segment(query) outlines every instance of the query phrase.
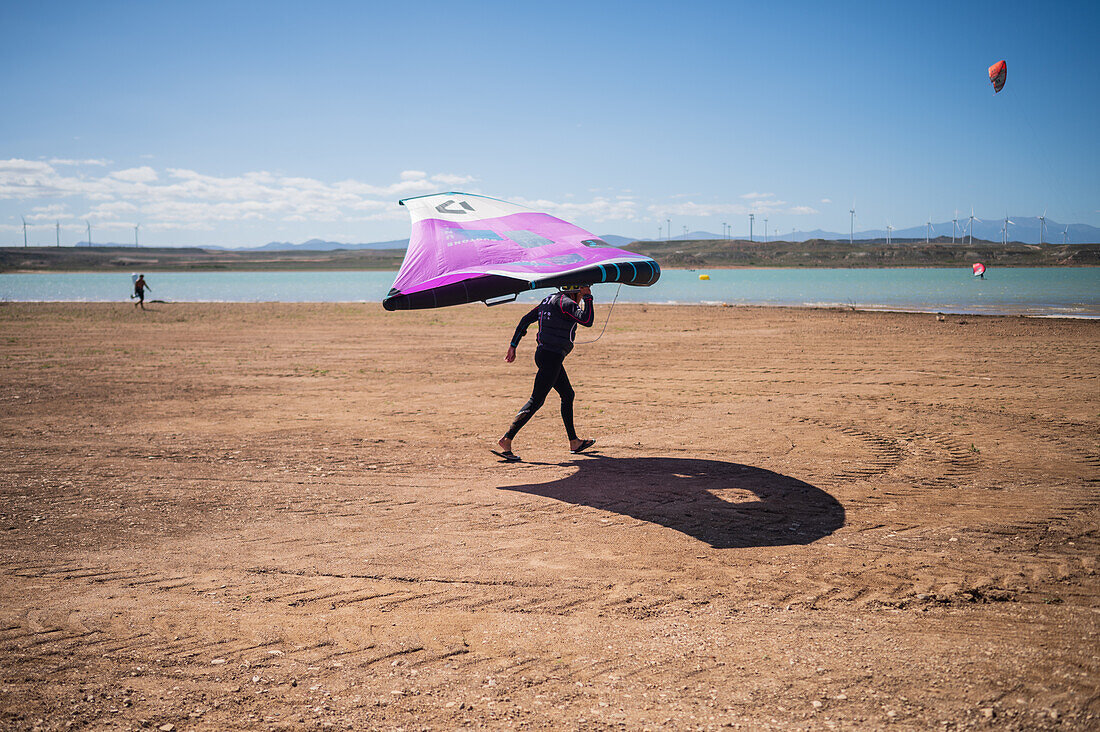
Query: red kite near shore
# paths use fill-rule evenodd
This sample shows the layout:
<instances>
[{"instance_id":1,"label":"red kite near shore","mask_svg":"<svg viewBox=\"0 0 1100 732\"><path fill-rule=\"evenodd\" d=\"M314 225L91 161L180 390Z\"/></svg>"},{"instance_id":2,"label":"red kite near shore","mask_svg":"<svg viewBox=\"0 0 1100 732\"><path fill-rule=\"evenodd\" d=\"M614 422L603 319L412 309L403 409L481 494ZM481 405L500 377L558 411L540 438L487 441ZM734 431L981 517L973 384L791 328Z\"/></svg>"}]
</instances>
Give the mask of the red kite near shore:
<instances>
[{"instance_id":1,"label":"red kite near shore","mask_svg":"<svg viewBox=\"0 0 1100 732\"><path fill-rule=\"evenodd\" d=\"M1001 91L1005 84L1007 72L1006 60L1002 60L989 67L988 72L989 78L994 87L994 93Z\"/></svg>"}]
</instances>

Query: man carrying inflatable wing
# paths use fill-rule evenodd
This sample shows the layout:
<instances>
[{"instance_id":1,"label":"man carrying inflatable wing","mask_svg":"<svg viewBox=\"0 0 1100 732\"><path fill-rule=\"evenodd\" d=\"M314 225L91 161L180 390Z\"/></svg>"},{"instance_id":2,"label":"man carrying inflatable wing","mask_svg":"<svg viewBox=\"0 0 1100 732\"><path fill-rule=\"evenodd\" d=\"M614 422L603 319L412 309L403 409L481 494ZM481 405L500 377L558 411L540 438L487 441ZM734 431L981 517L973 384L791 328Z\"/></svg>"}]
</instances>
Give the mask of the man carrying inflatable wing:
<instances>
[{"instance_id":1,"label":"man carrying inflatable wing","mask_svg":"<svg viewBox=\"0 0 1100 732\"><path fill-rule=\"evenodd\" d=\"M538 320L537 346L534 357L537 369L531 397L516 416L510 428L498 442L501 449L492 451L510 463L521 459L512 452L512 442L519 431L542 406L551 389L556 390L561 398L561 414L569 440L570 451L575 454L583 452L595 444L595 439L578 439L573 422L573 404L575 393L571 386L563 363L565 358L572 351L577 326L591 327L594 322L594 307L590 288L586 286L574 289L565 289L546 298L522 318L516 329L505 357L506 362L514 362L518 345L532 323Z\"/></svg>"}]
</instances>

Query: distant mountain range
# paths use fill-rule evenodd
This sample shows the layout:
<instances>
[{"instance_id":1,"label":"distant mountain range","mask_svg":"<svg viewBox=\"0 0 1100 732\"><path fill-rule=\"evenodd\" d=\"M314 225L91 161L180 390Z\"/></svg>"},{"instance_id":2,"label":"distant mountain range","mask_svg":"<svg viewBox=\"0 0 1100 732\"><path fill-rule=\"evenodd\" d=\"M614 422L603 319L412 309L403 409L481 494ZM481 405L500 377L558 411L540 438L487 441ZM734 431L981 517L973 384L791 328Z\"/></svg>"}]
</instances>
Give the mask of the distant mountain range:
<instances>
[{"instance_id":1,"label":"distant mountain range","mask_svg":"<svg viewBox=\"0 0 1100 732\"><path fill-rule=\"evenodd\" d=\"M1061 244L1063 231L1068 228L1066 242L1071 244L1090 243L1100 243L1100 228L1084 224L1064 224L1047 218L1042 242ZM1038 217L1010 217L1008 241L1029 244L1039 244L1040 222ZM769 240L801 242L813 239L834 240L846 240L850 235L846 232L834 232L817 229L808 231L780 232L769 232ZM997 242L1002 240L1003 219L979 222L976 218L973 228L973 238ZM891 239L924 240L927 227L920 226L892 230ZM673 240L716 240L726 238L713 232L697 231L673 237ZM931 238L950 237L952 232L952 221L932 223ZM887 232L884 228L854 232L853 238L857 240L885 239ZM960 218L955 232L960 236L965 235L966 218ZM763 242L764 235L756 230L753 238Z\"/></svg>"}]
</instances>

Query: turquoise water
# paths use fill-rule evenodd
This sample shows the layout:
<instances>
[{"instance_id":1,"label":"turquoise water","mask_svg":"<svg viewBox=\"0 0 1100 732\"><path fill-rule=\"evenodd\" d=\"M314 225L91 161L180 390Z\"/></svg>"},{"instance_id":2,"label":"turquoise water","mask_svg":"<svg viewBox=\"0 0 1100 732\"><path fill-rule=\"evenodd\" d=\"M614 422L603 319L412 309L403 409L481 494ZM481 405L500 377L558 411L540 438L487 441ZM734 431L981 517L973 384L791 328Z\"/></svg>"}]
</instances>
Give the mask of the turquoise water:
<instances>
[{"instance_id":1,"label":"turquoise water","mask_svg":"<svg viewBox=\"0 0 1100 732\"><path fill-rule=\"evenodd\" d=\"M618 301L654 303L718 303L783 306L851 306L856 308L971 313L1049 315L1100 317L1100 268L1011 268L990 270L983 281L972 276L969 269L806 269L664 270L659 283L649 288L622 287ZM380 302L392 285L395 272L153 272L146 278L152 288L146 297L171 302ZM49 273L41 274L0 274L0 301L46 301L127 302L132 287L129 274L76 273ZM615 295L616 285L598 285L594 290L598 301L609 301ZM546 291L522 294L520 302L537 301ZM709 274L710 281L699 281L701 273Z\"/></svg>"}]
</instances>

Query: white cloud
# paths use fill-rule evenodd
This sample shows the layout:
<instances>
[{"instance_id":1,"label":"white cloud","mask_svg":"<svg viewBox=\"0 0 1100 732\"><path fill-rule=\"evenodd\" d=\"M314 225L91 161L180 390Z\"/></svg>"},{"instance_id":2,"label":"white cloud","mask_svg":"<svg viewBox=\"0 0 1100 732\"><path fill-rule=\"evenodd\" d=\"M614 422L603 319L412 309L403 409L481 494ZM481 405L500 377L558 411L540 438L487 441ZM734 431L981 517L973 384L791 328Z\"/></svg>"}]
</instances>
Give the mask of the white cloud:
<instances>
[{"instance_id":1,"label":"white cloud","mask_svg":"<svg viewBox=\"0 0 1100 732\"><path fill-rule=\"evenodd\" d=\"M141 167L126 169L109 173L110 177L127 182L140 183L150 183L157 180L158 177L156 171L146 165Z\"/></svg>"},{"instance_id":2,"label":"white cloud","mask_svg":"<svg viewBox=\"0 0 1100 732\"><path fill-rule=\"evenodd\" d=\"M446 185L461 185L472 182L477 179L472 176L467 176L444 174L437 174L430 177L432 181Z\"/></svg>"},{"instance_id":3,"label":"white cloud","mask_svg":"<svg viewBox=\"0 0 1100 732\"><path fill-rule=\"evenodd\" d=\"M18 158L11 158L13 159L0 160L0 175L7 175L22 174L26 175L48 173L54 171L49 163L37 161L31 161Z\"/></svg>"},{"instance_id":4,"label":"white cloud","mask_svg":"<svg viewBox=\"0 0 1100 732\"><path fill-rule=\"evenodd\" d=\"M400 198L433 193L453 187L469 190L476 177L456 173L406 170L387 181L348 179L330 181L259 170L224 176L183 168L128 167L115 170L65 169L65 164L14 158L0 161L0 201L24 201L30 213L27 221L90 220L100 229L121 228L140 222L144 230L215 230L230 223L263 222L274 232L288 224L386 222L407 221L407 212L396 203ZM818 212L811 207L790 204L765 193L746 194L731 202L700 202L683 193L663 202L641 199L621 189L606 189L598 194L563 194L553 199L510 199L578 223L651 221L671 217L737 216L750 213L808 215Z\"/></svg>"},{"instance_id":5,"label":"white cloud","mask_svg":"<svg viewBox=\"0 0 1100 732\"><path fill-rule=\"evenodd\" d=\"M116 201L112 202L99 204L91 208L89 211L79 218L97 221L117 221L120 216L132 214L139 210L137 206L127 201Z\"/></svg>"},{"instance_id":6,"label":"white cloud","mask_svg":"<svg viewBox=\"0 0 1100 732\"><path fill-rule=\"evenodd\" d=\"M658 218L666 217L671 215L680 216L695 216L702 217L722 215L746 215L750 213L766 214L780 212L787 202L779 200L754 200L750 203L702 203L691 201L683 201L665 204L651 204L647 209L650 214Z\"/></svg>"},{"instance_id":7,"label":"white cloud","mask_svg":"<svg viewBox=\"0 0 1100 732\"><path fill-rule=\"evenodd\" d=\"M832 203L831 199L827 198L822 198L819 203L826 204L830 204Z\"/></svg>"},{"instance_id":8,"label":"white cloud","mask_svg":"<svg viewBox=\"0 0 1100 732\"><path fill-rule=\"evenodd\" d=\"M53 204L44 206L36 206L31 209L31 213L25 216L28 222L39 221L54 221L63 217L68 217L67 208L64 204Z\"/></svg>"},{"instance_id":9,"label":"white cloud","mask_svg":"<svg viewBox=\"0 0 1100 732\"><path fill-rule=\"evenodd\" d=\"M111 164L111 161L103 159L84 159L84 160L60 158L52 158L48 161L50 165L65 166L107 166Z\"/></svg>"},{"instance_id":10,"label":"white cloud","mask_svg":"<svg viewBox=\"0 0 1100 732\"><path fill-rule=\"evenodd\" d=\"M543 199L513 199L516 203L553 214L569 220L580 219L599 222L637 220L637 203L632 200L611 199L604 197L598 197L588 202L559 202Z\"/></svg>"},{"instance_id":11,"label":"white cloud","mask_svg":"<svg viewBox=\"0 0 1100 732\"><path fill-rule=\"evenodd\" d=\"M139 220L148 228L210 229L217 222L242 221L314 221L318 222L400 220L408 214L396 204L398 198L435 192L444 186L472 183L474 176L403 170L396 181L379 184L350 179L333 182L256 170L232 176L216 176L189 169L171 168L159 171L147 165L92 174L63 172L49 162L15 159L0 160L0 199L42 202L52 199L75 199L88 207L85 216L102 226L129 225ZM33 215L40 219L70 216L61 203L58 208L35 207Z\"/></svg>"},{"instance_id":12,"label":"white cloud","mask_svg":"<svg viewBox=\"0 0 1100 732\"><path fill-rule=\"evenodd\" d=\"M671 216L690 216L704 217L717 215L740 214L748 214L752 209L741 204L717 203L698 203L691 201L685 201L668 204L652 204L647 207L647 211L653 218L662 219Z\"/></svg>"}]
</instances>

